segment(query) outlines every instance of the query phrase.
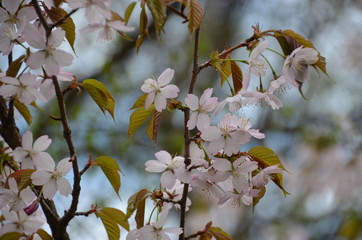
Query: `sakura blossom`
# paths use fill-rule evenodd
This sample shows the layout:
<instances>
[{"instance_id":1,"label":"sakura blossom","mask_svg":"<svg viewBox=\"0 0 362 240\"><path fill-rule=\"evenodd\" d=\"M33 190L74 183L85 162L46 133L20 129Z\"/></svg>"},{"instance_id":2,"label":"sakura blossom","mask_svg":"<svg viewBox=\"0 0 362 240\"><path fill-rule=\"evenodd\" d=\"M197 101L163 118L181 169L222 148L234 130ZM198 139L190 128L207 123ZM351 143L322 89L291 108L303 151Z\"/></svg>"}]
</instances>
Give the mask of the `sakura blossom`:
<instances>
[{"instance_id":1,"label":"sakura blossom","mask_svg":"<svg viewBox=\"0 0 362 240\"><path fill-rule=\"evenodd\" d=\"M70 158L65 158L60 161L56 167L53 159L48 159L44 160L40 159L35 159L34 162L37 169L31 176L32 182L35 185L39 186L43 186L43 194L44 198L48 199L52 199L55 195L58 190L61 195L68 196L72 191L71 186L67 179L63 177L68 174L68 173L72 167L72 163L70 162Z\"/></svg>"},{"instance_id":2,"label":"sakura blossom","mask_svg":"<svg viewBox=\"0 0 362 240\"><path fill-rule=\"evenodd\" d=\"M74 9L80 8L84 8L85 10L85 16L89 24L97 24L101 23L102 19L105 18L109 18L112 16L112 12L107 8L111 5L111 0L69 0L67 1L70 7Z\"/></svg>"},{"instance_id":3,"label":"sakura blossom","mask_svg":"<svg viewBox=\"0 0 362 240\"><path fill-rule=\"evenodd\" d=\"M265 40L261 42L251 51L248 61L249 65L246 70L243 76L243 88L244 90L248 89L250 81L251 76L251 72L252 73L257 76L260 77L264 76L268 67L266 61L260 58L259 57L266 48L267 48L268 42L269 41Z\"/></svg>"},{"instance_id":4,"label":"sakura blossom","mask_svg":"<svg viewBox=\"0 0 362 240\"><path fill-rule=\"evenodd\" d=\"M44 97L46 101L50 100L55 94L54 85L52 79L46 76L41 76L43 79L40 85L39 90L40 92ZM75 77L72 73L68 72L61 71L61 68L60 71L56 76L57 80L60 81L71 81L75 79Z\"/></svg>"},{"instance_id":5,"label":"sakura blossom","mask_svg":"<svg viewBox=\"0 0 362 240\"><path fill-rule=\"evenodd\" d=\"M64 39L65 35L65 31L60 28L53 30L47 40L45 34L40 30L33 25L29 23L24 31L25 38L30 46L41 50L34 52L30 54L26 61L27 65L32 69L38 69L42 66L46 72L50 76L58 74L62 66L70 66L73 60L73 56L67 52L61 49L57 49Z\"/></svg>"},{"instance_id":6,"label":"sakura blossom","mask_svg":"<svg viewBox=\"0 0 362 240\"><path fill-rule=\"evenodd\" d=\"M244 90L240 90L236 95L229 97L228 97L218 104L218 105L215 109L214 114L217 115L226 105L227 103L229 106L229 111L231 112L235 112L239 110L242 106L242 95L245 91Z\"/></svg>"},{"instance_id":7,"label":"sakura blossom","mask_svg":"<svg viewBox=\"0 0 362 240\"><path fill-rule=\"evenodd\" d=\"M19 78L9 77L8 76L0 77L0 82L6 83L0 86L0 95L6 97L18 96L17 97L19 101L25 104L30 104L38 99L44 100L44 98L38 90L40 82L36 80L37 76L30 73L23 73Z\"/></svg>"},{"instance_id":8,"label":"sakura blossom","mask_svg":"<svg viewBox=\"0 0 362 240\"><path fill-rule=\"evenodd\" d=\"M212 88L207 88L203 93L200 98L200 101L199 99L196 95L192 94L188 94L187 99L186 97L185 101L187 105L193 112L190 117L190 119L187 124L188 129L191 130L195 128L195 125L201 131L206 129L206 128L210 126L210 120L209 113L213 111L216 107L218 103L218 98L216 97L211 97L213 90Z\"/></svg>"},{"instance_id":9,"label":"sakura blossom","mask_svg":"<svg viewBox=\"0 0 362 240\"><path fill-rule=\"evenodd\" d=\"M287 81L296 87L300 87L304 82L306 80L309 78L308 65L313 65L318 61L319 57L319 53L315 49L311 48L303 48L303 46L300 46L293 51L286 59L283 66L283 75L286 77Z\"/></svg>"},{"instance_id":10,"label":"sakura blossom","mask_svg":"<svg viewBox=\"0 0 362 240\"><path fill-rule=\"evenodd\" d=\"M175 184L177 179L185 183L189 183L189 172L185 169L184 158L179 156L172 157L167 151L162 150L154 154L157 160L150 160L145 163L146 169L144 170L151 172L162 172L161 179L161 186L168 188L172 188Z\"/></svg>"},{"instance_id":11,"label":"sakura blossom","mask_svg":"<svg viewBox=\"0 0 362 240\"><path fill-rule=\"evenodd\" d=\"M17 147L14 151L14 159L22 164L22 169L28 169L26 168L34 169L34 162L36 161L40 162L41 161L52 161L52 158L48 152L44 152L50 145L52 141L47 135L40 136L33 144L33 135L31 131L26 131L22 137L22 146Z\"/></svg>"},{"instance_id":12,"label":"sakura blossom","mask_svg":"<svg viewBox=\"0 0 362 240\"><path fill-rule=\"evenodd\" d=\"M34 200L36 196L35 195L29 187L26 188L20 191L19 191L17 183L15 179L11 177L11 178L8 179L9 189L3 188L5 189L0 189L0 209L2 209L6 206L12 211L18 211L24 209L28 204Z\"/></svg>"},{"instance_id":13,"label":"sakura blossom","mask_svg":"<svg viewBox=\"0 0 362 240\"><path fill-rule=\"evenodd\" d=\"M109 41L115 39L117 33L120 32L124 33L125 32L129 32L134 30L135 28L130 26L126 26L124 22L120 20L109 20L107 19L103 25L103 23L99 23L91 24L86 27L83 28L79 31L83 34L92 32L100 30L99 31L99 38L102 39Z\"/></svg>"},{"instance_id":14,"label":"sakura blossom","mask_svg":"<svg viewBox=\"0 0 362 240\"><path fill-rule=\"evenodd\" d=\"M260 188L261 187L265 186L271 178L271 175L277 173L281 173L282 171L282 169L278 166L280 165L274 165L265 168L258 173L258 174L253 177L252 182L253 186Z\"/></svg>"},{"instance_id":15,"label":"sakura blossom","mask_svg":"<svg viewBox=\"0 0 362 240\"><path fill-rule=\"evenodd\" d=\"M163 109L166 109L167 103L166 99L173 98L177 97L180 90L176 85L168 85L172 79L174 75L174 70L169 68L168 68L158 77L157 81L153 79L146 79L140 89L147 94L145 104L145 108L147 111L153 102L155 107L158 112L162 112Z\"/></svg>"},{"instance_id":16,"label":"sakura blossom","mask_svg":"<svg viewBox=\"0 0 362 240\"><path fill-rule=\"evenodd\" d=\"M184 186L184 185L180 180L176 179L176 181L173 187L171 188L166 188L164 192L163 193L163 197L164 199L168 199L174 202L180 201L182 197ZM188 198L187 197L186 204L186 211L188 211L189 207L191 204L191 200ZM171 207L170 207L171 209L173 205L176 209L180 209L180 204L176 203L169 203ZM192 187L190 185L188 188L188 192L190 192L192 191ZM162 203L165 204L169 204L167 203Z\"/></svg>"},{"instance_id":17,"label":"sakura blossom","mask_svg":"<svg viewBox=\"0 0 362 240\"><path fill-rule=\"evenodd\" d=\"M210 142L208 149L211 154L215 154L219 152L219 151L223 149L224 153L229 156L238 152L239 152L240 146L250 141L251 135L244 131L240 131L239 124L239 119L235 116L230 113L226 113L223 117L221 121L219 122L218 126L211 126L201 133L201 138L205 140Z\"/></svg>"},{"instance_id":18,"label":"sakura blossom","mask_svg":"<svg viewBox=\"0 0 362 240\"><path fill-rule=\"evenodd\" d=\"M11 27L15 29L15 24L18 29L22 29L21 25L22 26L28 22L34 20L37 16L35 11L33 7L22 7L21 8L20 4L24 1L20 0L2 0L2 9L0 6L0 23L8 25L7 27Z\"/></svg>"},{"instance_id":19,"label":"sakura blossom","mask_svg":"<svg viewBox=\"0 0 362 240\"><path fill-rule=\"evenodd\" d=\"M16 29L10 25L6 24L0 26L0 50L3 56L4 55L9 55L9 54L13 49L14 46L17 41L22 42L21 38L20 40L21 33L23 29L22 28Z\"/></svg>"}]
</instances>

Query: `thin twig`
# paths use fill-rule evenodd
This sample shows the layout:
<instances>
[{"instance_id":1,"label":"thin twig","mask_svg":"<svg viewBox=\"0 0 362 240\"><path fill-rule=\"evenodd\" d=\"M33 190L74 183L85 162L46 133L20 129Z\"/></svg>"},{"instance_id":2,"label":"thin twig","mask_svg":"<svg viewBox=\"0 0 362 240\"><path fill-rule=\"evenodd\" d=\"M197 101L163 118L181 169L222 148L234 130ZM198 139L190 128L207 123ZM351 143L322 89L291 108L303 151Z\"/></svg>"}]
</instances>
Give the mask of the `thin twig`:
<instances>
[{"instance_id":1,"label":"thin twig","mask_svg":"<svg viewBox=\"0 0 362 240\"><path fill-rule=\"evenodd\" d=\"M183 13L174 7L170 5L166 5L166 7L176 14L186 20L183 22L187 22L188 21L188 17Z\"/></svg>"}]
</instances>

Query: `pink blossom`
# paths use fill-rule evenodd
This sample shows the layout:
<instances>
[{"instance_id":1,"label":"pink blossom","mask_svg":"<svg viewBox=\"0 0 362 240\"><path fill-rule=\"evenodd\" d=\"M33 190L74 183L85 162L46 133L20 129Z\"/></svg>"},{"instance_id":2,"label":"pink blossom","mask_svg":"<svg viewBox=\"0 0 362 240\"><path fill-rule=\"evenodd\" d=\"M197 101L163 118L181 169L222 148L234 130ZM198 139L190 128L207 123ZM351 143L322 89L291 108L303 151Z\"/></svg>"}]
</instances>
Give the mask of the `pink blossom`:
<instances>
[{"instance_id":1,"label":"pink blossom","mask_svg":"<svg viewBox=\"0 0 362 240\"><path fill-rule=\"evenodd\" d=\"M60 72L60 67L65 66L70 66L73 60L73 56L67 52L63 50L57 49L64 39L65 35L65 31L60 28L53 30L47 41L43 32L30 23L24 31L25 38L30 46L40 50L36 52L31 53L26 62L28 66L32 69L37 69L43 67L48 75L56 75Z\"/></svg>"},{"instance_id":2,"label":"pink blossom","mask_svg":"<svg viewBox=\"0 0 362 240\"><path fill-rule=\"evenodd\" d=\"M244 92L244 90L240 90L236 95L229 97L226 98L226 99L219 103L214 112L215 116L216 115L224 108L226 104L229 104L229 111L231 112L235 112L239 110L242 106L242 95Z\"/></svg>"},{"instance_id":3,"label":"pink blossom","mask_svg":"<svg viewBox=\"0 0 362 240\"><path fill-rule=\"evenodd\" d=\"M175 184L177 179L185 183L189 183L189 172L185 169L184 158L179 156L173 157L166 151L160 151L155 154L157 160L150 160L145 163L146 171L153 172L162 172L161 179L161 186L168 188L172 188Z\"/></svg>"},{"instance_id":4,"label":"pink blossom","mask_svg":"<svg viewBox=\"0 0 362 240\"><path fill-rule=\"evenodd\" d=\"M33 7L22 7L19 11L20 4L24 1L20 0L2 0L2 4L3 8L0 7L0 23L6 24L11 27L16 28L12 25L16 25L18 29L22 29L21 25L22 26L26 23L33 20L37 17L36 13Z\"/></svg>"},{"instance_id":5,"label":"pink blossom","mask_svg":"<svg viewBox=\"0 0 362 240\"><path fill-rule=\"evenodd\" d=\"M28 216L23 210L17 211L19 212L11 211L8 209L4 209L3 208L2 213L7 223L2 226L1 227L0 232L0 236L6 233L11 232L18 232L22 233L31 234L35 233L45 223L44 219L40 213L41 212L37 212L37 213L30 216Z\"/></svg>"},{"instance_id":6,"label":"pink blossom","mask_svg":"<svg viewBox=\"0 0 362 240\"><path fill-rule=\"evenodd\" d=\"M10 77L4 76L6 77L0 77L0 81L6 84L0 86L0 95L6 97L11 97L16 95L19 101L25 104L30 104L38 99L45 99L38 90L39 86L39 82L36 80L36 76L29 73L25 73L18 78Z\"/></svg>"},{"instance_id":7,"label":"pink blossom","mask_svg":"<svg viewBox=\"0 0 362 240\"><path fill-rule=\"evenodd\" d=\"M243 104L246 105L252 105L257 103L261 103L262 105L266 103L266 104L270 105L273 110L275 110L280 108L283 106L283 102L276 96L274 95L269 91L262 92L256 91L251 91L243 94L244 99L243 100Z\"/></svg>"},{"instance_id":8,"label":"pink blossom","mask_svg":"<svg viewBox=\"0 0 362 240\"><path fill-rule=\"evenodd\" d=\"M204 92L199 99L196 95L192 94L188 94L187 98L185 100L186 103L189 108L194 111L191 115L191 116L187 124L188 129L190 130L195 128L195 125L201 131L206 129L206 128L210 126L210 122L209 113L213 111L216 107L218 103L217 101L218 97L211 97L213 90L212 88L207 88Z\"/></svg>"},{"instance_id":9,"label":"pink blossom","mask_svg":"<svg viewBox=\"0 0 362 240\"><path fill-rule=\"evenodd\" d=\"M286 59L283 66L283 75L286 77L287 81L296 87L300 87L309 77L308 69L308 65L314 64L318 61L319 57L318 58L319 53L315 49L311 48L303 48L303 46L300 46L293 51Z\"/></svg>"},{"instance_id":10,"label":"pink blossom","mask_svg":"<svg viewBox=\"0 0 362 240\"><path fill-rule=\"evenodd\" d=\"M129 32L134 30L135 28L130 26L126 26L124 21L119 20L106 20L104 24L100 23L91 24L86 27L81 29L80 32L83 34L95 31L100 30L99 34L99 38L102 39L107 40L111 40L115 39L117 32Z\"/></svg>"},{"instance_id":11,"label":"pink blossom","mask_svg":"<svg viewBox=\"0 0 362 240\"><path fill-rule=\"evenodd\" d=\"M218 126L212 126L208 128L202 132L201 138L207 141L210 141L208 148L211 154L215 154L219 152L219 151L223 149L225 154L229 156L238 152L241 144L244 144L250 141L251 135L244 131L240 131L239 124L239 119L235 116L230 113L226 113L223 117L221 121L219 122Z\"/></svg>"},{"instance_id":12,"label":"pink blossom","mask_svg":"<svg viewBox=\"0 0 362 240\"><path fill-rule=\"evenodd\" d=\"M155 107L158 112L162 112L162 110L166 108L167 103L166 99L170 98L174 98L178 96L179 88L175 85L168 85L172 79L174 75L174 70L168 68L161 74L157 80L151 79L150 78L145 80L143 85L141 86L141 90L146 93L148 93L145 103L145 109L148 109L153 102Z\"/></svg>"},{"instance_id":13,"label":"pink blossom","mask_svg":"<svg viewBox=\"0 0 362 240\"><path fill-rule=\"evenodd\" d=\"M79 8L84 8L85 10L85 16L89 24L96 24L101 23L103 17L104 18L110 18L112 15L111 11L108 8L111 2L111 0L69 0L67 1L70 7L74 9Z\"/></svg>"},{"instance_id":14,"label":"pink blossom","mask_svg":"<svg viewBox=\"0 0 362 240\"><path fill-rule=\"evenodd\" d=\"M46 101L50 100L54 95L55 94L54 85L52 79L48 77L48 78L43 79L40 85L39 91L44 97ZM76 78L75 77L72 73L68 72L64 72L62 71L57 74L56 76L58 81L71 81ZM46 76L42 76L43 78Z\"/></svg>"},{"instance_id":15,"label":"pink blossom","mask_svg":"<svg viewBox=\"0 0 362 240\"><path fill-rule=\"evenodd\" d=\"M51 161L52 159L48 152L44 152L50 145L52 141L47 135L44 135L40 137L33 143L33 136L32 132L28 131L27 130L22 137L22 145L21 147L17 147L14 151L14 159L22 164L22 169L24 169L28 168L33 169L34 167L34 161Z\"/></svg>"},{"instance_id":16,"label":"pink blossom","mask_svg":"<svg viewBox=\"0 0 362 240\"><path fill-rule=\"evenodd\" d=\"M63 177L69 172L72 167L72 163L69 160L69 158L65 158L60 161L56 167L53 159L41 160L35 158L34 162L37 169L31 176L32 182L35 185L39 186L43 186L43 194L44 198L52 199L55 195L58 190L60 194L65 196L70 195L72 191L70 183Z\"/></svg>"},{"instance_id":17,"label":"pink blossom","mask_svg":"<svg viewBox=\"0 0 362 240\"><path fill-rule=\"evenodd\" d=\"M244 74L243 79L243 88L244 90L248 89L250 81L251 76L251 72L252 73L257 76L260 77L264 76L266 71L268 68L268 66L264 59L259 58L259 57L266 48L268 44L268 40L265 40L261 42L251 51L248 61L249 65Z\"/></svg>"},{"instance_id":18,"label":"pink blossom","mask_svg":"<svg viewBox=\"0 0 362 240\"><path fill-rule=\"evenodd\" d=\"M21 28L16 29L16 28L8 24L5 24L0 27L0 50L2 53L2 55L9 55L9 54L13 49L14 45L16 42L17 41L21 42L22 40L19 39L20 36L23 29Z\"/></svg>"},{"instance_id":19,"label":"pink blossom","mask_svg":"<svg viewBox=\"0 0 362 240\"><path fill-rule=\"evenodd\" d=\"M283 172L281 168L279 168L279 165L274 165L272 166L266 167L265 169L261 170L258 174L253 177L252 182L253 185L259 188L265 186L268 182L270 179L272 174L279 173Z\"/></svg>"}]
</instances>

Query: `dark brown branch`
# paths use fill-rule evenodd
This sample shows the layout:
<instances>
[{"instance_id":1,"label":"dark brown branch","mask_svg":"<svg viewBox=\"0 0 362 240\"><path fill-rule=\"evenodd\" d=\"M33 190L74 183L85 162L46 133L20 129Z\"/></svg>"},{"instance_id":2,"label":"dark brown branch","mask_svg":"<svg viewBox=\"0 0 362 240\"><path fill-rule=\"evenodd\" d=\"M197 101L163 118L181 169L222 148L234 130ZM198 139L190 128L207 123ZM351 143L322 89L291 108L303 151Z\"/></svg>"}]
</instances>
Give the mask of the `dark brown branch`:
<instances>
[{"instance_id":1,"label":"dark brown branch","mask_svg":"<svg viewBox=\"0 0 362 240\"><path fill-rule=\"evenodd\" d=\"M185 14L174 7L170 5L166 5L166 7L176 14L186 20L183 22L187 22L188 20L187 16Z\"/></svg>"},{"instance_id":2,"label":"dark brown branch","mask_svg":"<svg viewBox=\"0 0 362 240\"><path fill-rule=\"evenodd\" d=\"M193 93L198 74L200 70L198 66L198 57L199 39L200 29L196 29L194 34L195 34L194 46L193 63L193 70L188 93L191 94ZM190 160L190 133L187 124L190 118L190 110L188 107L184 112L184 130L185 152L184 154L186 167L190 165L191 161ZM186 210L186 204L189 186L189 184L184 184L184 187L182 197L180 201L180 227L184 231L179 236L179 240L185 240L184 230L185 226Z\"/></svg>"},{"instance_id":3,"label":"dark brown branch","mask_svg":"<svg viewBox=\"0 0 362 240\"><path fill-rule=\"evenodd\" d=\"M64 23L64 21L70 17L71 15L78 11L78 7L77 9L74 9L71 11L66 15L62 18L57 21L49 26L52 30L55 26L56 27Z\"/></svg>"},{"instance_id":4,"label":"dark brown branch","mask_svg":"<svg viewBox=\"0 0 362 240\"><path fill-rule=\"evenodd\" d=\"M41 10L39 5L37 1L38 0L31 0L32 3L38 17L46 32L46 36L48 37L49 36L51 32L51 28L48 24L45 18L42 14L42 10Z\"/></svg>"}]
</instances>

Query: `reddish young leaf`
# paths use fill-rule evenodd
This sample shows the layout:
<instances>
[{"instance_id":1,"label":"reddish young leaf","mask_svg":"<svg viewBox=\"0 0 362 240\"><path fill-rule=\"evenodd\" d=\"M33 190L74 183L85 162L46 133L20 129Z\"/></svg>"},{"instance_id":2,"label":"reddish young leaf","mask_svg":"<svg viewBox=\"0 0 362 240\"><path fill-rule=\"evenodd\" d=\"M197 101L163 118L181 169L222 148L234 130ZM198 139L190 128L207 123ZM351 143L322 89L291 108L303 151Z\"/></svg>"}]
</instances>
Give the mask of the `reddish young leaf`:
<instances>
[{"instance_id":1,"label":"reddish young leaf","mask_svg":"<svg viewBox=\"0 0 362 240\"><path fill-rule=\"evenodd\" d=\"M129 218L134 212L138 207L140 203L141 202L148 197L148 193L149 193L147 189L143 189L138 192L132 195L128 200L128 204L127 208L126 217Z\"/></svg>"},{"instance_id":2,"label":"reddish young leaf","mask_svg":"<svg viewBox=\"0 0 362 240\"><path fill-rule=\"evenodd\" d=\"M138 229L144 226L145 207L145 204L146 198L143 198L138 204L137 210L136 212L135 219L137 226Z\"/></svg>"},{"instance_id":3,"label":"reddish young leaf","mask_svg":"<svg viewBox=\"0 0 362 240\"><path fill-rule=\"evenodd\" d=\"M190 35L194 32L193 31L199 28L203 19L204 12L198 0L188 0L186 8L187 8L187 12L188 22L189 22L188 27Z\"/></svg>"},{"instance_id":4,"label":"reddish young leaf","mask_svg":"<svg viewBox=\"0 0 362 240\"><path fill-rule=\"evenodd\" d=\"M237 93L240 89L241 91L243 84L242 86L243 76L242 71L238 64L236 62L232 61L231 62L231 69L233 84L234 88L234 92Z\"/></svg>"},{"instance_id":5,"label":"reddish young leaf","mask_svg":"<svg viewBox=\"0 0 362 240\"><path fill-rule=\"evenodd\" d=\"M9 65L7 72L6 70L6 76L12 77L16 77L25 57L25 55L21 55L20 57L10 63L10 67Z\"/></svg>"},{"instance_id":6,"label":"reddish young leaf","mask_svg":"<svg viewBox=\"0 0 362 240\"><path fill-rule=\"evenodd\" d=\"M162 113L155 110L150 121L147 127L146 132L150 139L156 142L159 128L160 126Z\"/></svg>"},{"instance_id":7,"label":"reddish young leaf","mask_svg":"<svg viewBox=\"0 0 362 240\"><path fill-rule=\"evenodd\" d=\"M148 7L152 15L153 20L156 31L157 37L163 31L163 27L166 21L167 16L166 13L166 9L161 0L146 0L147 4Z\"/></svg>"}]
</instances>

